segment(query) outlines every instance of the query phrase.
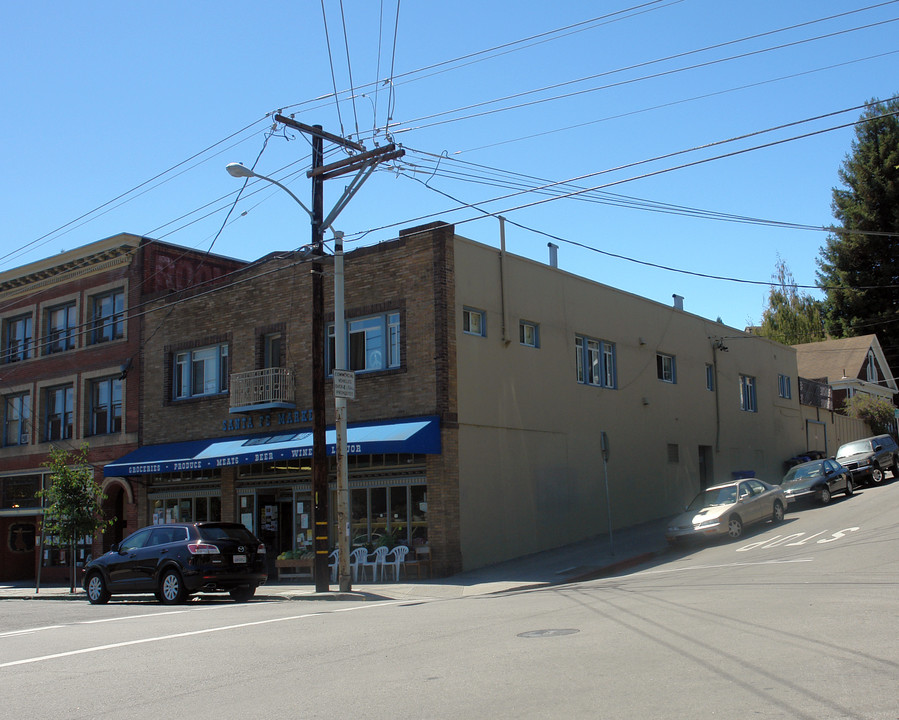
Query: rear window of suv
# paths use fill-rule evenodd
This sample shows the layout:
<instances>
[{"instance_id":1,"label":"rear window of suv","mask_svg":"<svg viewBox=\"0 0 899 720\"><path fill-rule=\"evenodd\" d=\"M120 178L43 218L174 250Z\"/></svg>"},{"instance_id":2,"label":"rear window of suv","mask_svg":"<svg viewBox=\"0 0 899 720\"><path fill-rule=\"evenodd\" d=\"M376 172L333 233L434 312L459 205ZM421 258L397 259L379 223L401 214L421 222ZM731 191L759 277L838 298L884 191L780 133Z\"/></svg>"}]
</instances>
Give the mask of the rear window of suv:
<instances>
[{"instance_id":1,"label":"rear window of suv","mask_svg":"<svg viewBox=\"0 0 899 720\"><path fill-rule=\"evenodd\" d=\"M237 525L235 526L199 526L198 529L201 538L205 540L212 540L229 539L247 543L253 542L256 538L243 526Z\"/></svg>"}]
</instances>

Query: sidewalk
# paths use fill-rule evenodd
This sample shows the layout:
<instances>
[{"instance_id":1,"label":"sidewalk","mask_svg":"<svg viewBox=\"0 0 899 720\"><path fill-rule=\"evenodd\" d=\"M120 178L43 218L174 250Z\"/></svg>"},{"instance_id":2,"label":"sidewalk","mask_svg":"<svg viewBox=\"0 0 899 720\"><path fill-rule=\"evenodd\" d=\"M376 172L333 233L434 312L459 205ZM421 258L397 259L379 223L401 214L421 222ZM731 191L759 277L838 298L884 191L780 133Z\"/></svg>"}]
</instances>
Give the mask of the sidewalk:
<instances>
[{"instance_id":1,"label":"sidewalk","mask_svg":"<svg viewBox=\"0 0 899 720\"><path fill-rule=\"evenodd\" d=\"M447 578L412 580L354 583L350 593L340 593L333 584L329 593L316 593L314 584L280 582L273 579L257 590L255 600L346 600L363 601L386 600L447 599L583 581L616 574L636 565L649 561L668 550L664 534L667 518L613 532L611 539L607 535L455 575ZM72 595L69 584L42 586L37 593L31 581L0 584L0 599L86 600L84 592L79 586ZM113 601L134 598L146 600L148 595L136 596L114 596Z\"/></svg>"}]
</instances>

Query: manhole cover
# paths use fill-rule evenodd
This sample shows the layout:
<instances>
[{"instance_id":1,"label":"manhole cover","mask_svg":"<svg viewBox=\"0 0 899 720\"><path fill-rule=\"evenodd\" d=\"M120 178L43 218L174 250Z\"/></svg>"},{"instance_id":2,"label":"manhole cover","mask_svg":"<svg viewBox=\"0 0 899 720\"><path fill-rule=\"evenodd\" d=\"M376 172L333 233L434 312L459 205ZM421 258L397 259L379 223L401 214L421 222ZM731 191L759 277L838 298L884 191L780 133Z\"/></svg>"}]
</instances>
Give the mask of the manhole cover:
<instances>
[{"instance_id":1,"label":"manhole cover","mask_svg":"<svg viewBox=\"0 0 899 720\"><path fill-rule=\"evenodd\" d=\"M518 634L518 637L525 638L531 638L554 637L578 633L580 631L576 629L542 629L523 632Z\"/></svg>"}]
</instances>

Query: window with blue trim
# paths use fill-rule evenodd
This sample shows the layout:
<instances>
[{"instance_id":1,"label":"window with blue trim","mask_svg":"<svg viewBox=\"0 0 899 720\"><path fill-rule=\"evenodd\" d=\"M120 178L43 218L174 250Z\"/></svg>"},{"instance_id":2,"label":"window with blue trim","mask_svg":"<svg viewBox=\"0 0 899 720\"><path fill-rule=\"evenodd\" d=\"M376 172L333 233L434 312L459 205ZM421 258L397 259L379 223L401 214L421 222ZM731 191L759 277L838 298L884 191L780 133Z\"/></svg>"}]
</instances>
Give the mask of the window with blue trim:
<instances>
[{"instance_id":1,"label":"window with blue trim","mask_svg":"<svg viewBox=\"0 0 899 720\"><path fill-rule=\"evenodd\" d=\"M400 367L401 357L400 313L394 312L347 320L346 365L347 369L357 372L370 372ZM328 326L328 337L326 364L328 376L334 373L336 352L335 327L333 323Z\"/></svg>"},{"instance_id":2,"label":"window with blue trim","mask_svg":"<svg viewBox=\"0 0 899 720\"><path fill-rule=\"evenodd\" d=\"M575 340L577 379L579 383L615 389L617 384L615 353L615 345L607 341L577 335Z\"/></svg>"}]
</instances>

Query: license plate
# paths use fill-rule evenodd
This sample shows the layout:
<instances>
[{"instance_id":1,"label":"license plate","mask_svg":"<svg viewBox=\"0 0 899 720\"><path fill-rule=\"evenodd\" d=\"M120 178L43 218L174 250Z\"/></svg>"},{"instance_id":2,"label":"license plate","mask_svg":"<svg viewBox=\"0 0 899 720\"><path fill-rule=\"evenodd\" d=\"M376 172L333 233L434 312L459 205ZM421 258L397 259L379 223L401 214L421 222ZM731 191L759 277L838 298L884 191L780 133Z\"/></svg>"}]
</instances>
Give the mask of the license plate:
<instances>
[{"instance_id":1,"label":"license plate","mask_svg":"<svg viewBox=\"0 0 899 720\"><path fill-rule=\"evenodd\" d=\"M238 563L246 563L247 559L246 555L234 555L232 558L232 562L237 564Z\"/></svg>"}]
</instances>

